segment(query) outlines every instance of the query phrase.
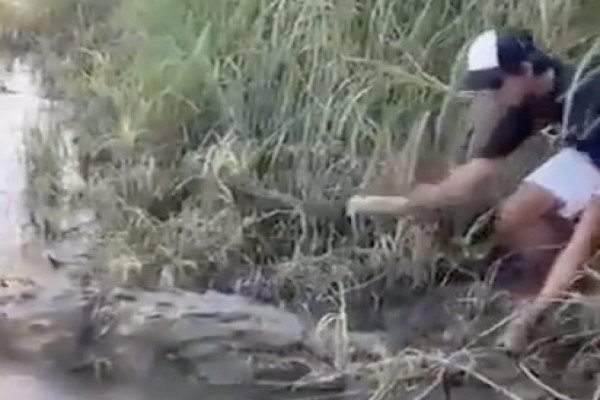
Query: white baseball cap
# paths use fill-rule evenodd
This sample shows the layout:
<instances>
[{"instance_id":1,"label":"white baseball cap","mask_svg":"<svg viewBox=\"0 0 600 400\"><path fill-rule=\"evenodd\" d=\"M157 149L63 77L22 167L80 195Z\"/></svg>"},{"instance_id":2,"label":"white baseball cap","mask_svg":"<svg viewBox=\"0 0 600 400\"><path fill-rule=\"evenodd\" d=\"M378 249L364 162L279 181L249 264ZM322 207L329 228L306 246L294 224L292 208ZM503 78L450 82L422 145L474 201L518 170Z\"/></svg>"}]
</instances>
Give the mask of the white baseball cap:
<instances>
[{"instance_id":1,"label":"white baseball cap","mask_svg":"<svg viewBox=\"0 0 600 400\"><path fill-rule=\"evenodd\" d=\"M473 40L469 46L467 58L467 72L461 84L461 90L474 91L488 89L498 89L502 84L502 80L506 74L518 74L521 69L522 63L527 60L529 55L536 50L531 43L527 43L523 38L513 34L500 34L495 30L489 30L480 34Z\"/></svg>"}]
</instances>

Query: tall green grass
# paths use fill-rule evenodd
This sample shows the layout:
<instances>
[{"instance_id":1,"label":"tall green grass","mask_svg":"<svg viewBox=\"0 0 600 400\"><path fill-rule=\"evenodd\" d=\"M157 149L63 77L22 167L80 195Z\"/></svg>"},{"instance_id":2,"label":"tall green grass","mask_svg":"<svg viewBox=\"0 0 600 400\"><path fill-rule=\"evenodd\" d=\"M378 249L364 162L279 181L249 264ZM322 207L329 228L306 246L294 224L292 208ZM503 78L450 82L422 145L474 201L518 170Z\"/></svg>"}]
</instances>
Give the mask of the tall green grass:
<instances>
[{"instance_id":1,"label":"tall green grass","mask_svg":"<svg viewBox=\"0 0 600 400\"><path fill-rule=\"evenodd\" d=\"M19 38L37 48L49 76L76 106L82 174L89 180L86 199L102 211L108 249L123 256L113 265L127 278L158 275L163 266L174 266L179 284L189 277L209 276L224 266L269 264L285 276L297 278L318 291L354 270L389 265L394 273L428 281L439 255L429 231L404 220L396 231L375 234L375 242L359 251L349 232L340 232L338 216L325 205L343 202L346 197L381 175L381 164L400 153L404 164L392 188L403 187L414 177L415 166L436 162L453 164L466 136L462 104L452 91L460 72L466 41L485 28L513 26L529 28L542 46L575 61L597 36L593 17L598 9L597 0L459 0L246 0L242 1L154 0L31 0L17 15L3 2L4 33L20 32Z\"/></svg>"}]
</instances>

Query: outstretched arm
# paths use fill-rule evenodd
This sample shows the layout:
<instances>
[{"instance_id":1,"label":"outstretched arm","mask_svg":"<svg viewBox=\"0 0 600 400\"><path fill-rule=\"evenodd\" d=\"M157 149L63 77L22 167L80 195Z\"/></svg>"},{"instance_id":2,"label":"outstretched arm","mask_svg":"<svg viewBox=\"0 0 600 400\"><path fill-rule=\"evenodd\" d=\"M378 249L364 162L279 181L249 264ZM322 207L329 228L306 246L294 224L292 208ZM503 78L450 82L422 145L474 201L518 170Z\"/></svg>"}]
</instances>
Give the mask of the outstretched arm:
<instances>
[{"instance_id":1,"label":"outstretched arm","mask_svg":"<svg viewBox=\"0 0 600 400\"><path fill-rule=\"evenodd\" d=\"M477 158L455 169L445 180L437 184L420 184L407 196L353 196L347 204L347 213L351 215L358 213L385 214L403 214L411 212L417 209L432 209L459 203L474 195L475 189L493 175L497 170L497 161L481 158Z\"/></svg>"},{"instance_id":2,"label":"outstretched arm","mask_svg":"<svg viewBox=\"0 0 600 400\"><path fill-rule=\"evenodd\" d=\"M450 174L441 182L437 184L419 184L407 197L408 203L407 207L412 208L422 208L429 209L459 204L467 200L476 194L476 189L495 175L499 168L499 163L496 159L480 158L475 158L470 161L452 170Z\"/></svg>"},{"instance_id":3,"label":"outstretched arm","mask_svg":"<svg viewBox=\"0 0 600 400\"><path fill-rule=\"evenodd\" d=\"M352 214L358 212L367 213L400 214L408 213L416 209L429 209L458 204L476 195L475 191L479 186L494 175L499 170L502 159L511 153L532 134L532 122L528 109L524 106L510 106L507 110L475 158L453 170L442 182L435 184L420 184L407 196L353 196L348 205L348 213Z\"/></svg>"}]
</instances>

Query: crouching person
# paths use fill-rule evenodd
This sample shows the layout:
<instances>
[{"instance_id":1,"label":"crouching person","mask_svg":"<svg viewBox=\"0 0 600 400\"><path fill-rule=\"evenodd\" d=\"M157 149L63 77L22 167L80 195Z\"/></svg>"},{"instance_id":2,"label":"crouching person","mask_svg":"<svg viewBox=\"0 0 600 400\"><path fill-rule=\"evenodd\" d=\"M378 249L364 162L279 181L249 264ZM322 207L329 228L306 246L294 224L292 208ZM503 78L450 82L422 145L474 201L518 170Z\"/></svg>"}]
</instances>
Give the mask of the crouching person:
<instances>
[{"instance_id":1,"label":"crouching person","mask_svg":"<svg viewBox=\"0 0 600 400\"><path fill-rule=\"evenodd\" d=\"M460 203L476 195L476 187L491 178L502 168L500 161L515 150L543 124L559 123L567 133L563 148L523 180L515 192L500 205L495 227L500 238L509 249L522 249L529 244L543 242L540 238L552 236L552 228L545 217L550 215L570 221L574 227L572 235L552 260L546 280L532 302L522 308L498 341L498 345L511 352L518 352L526 343L529 330L542 314L549 302L563 296L580 273L582 265L590 259L600 246L600 77L596 75L574 84L574 92L570 92L575 74L575 67L548 55L536 48L531 39L524 35L488 31L479 35L470 45L468 55L468 69L462 88L467 91L487 91L506 107L506 111L495 126L488 140L471 160L455 169L440 183L418 185L407 197L410 208L433 208Z\"/></svg>"}]
</instances>

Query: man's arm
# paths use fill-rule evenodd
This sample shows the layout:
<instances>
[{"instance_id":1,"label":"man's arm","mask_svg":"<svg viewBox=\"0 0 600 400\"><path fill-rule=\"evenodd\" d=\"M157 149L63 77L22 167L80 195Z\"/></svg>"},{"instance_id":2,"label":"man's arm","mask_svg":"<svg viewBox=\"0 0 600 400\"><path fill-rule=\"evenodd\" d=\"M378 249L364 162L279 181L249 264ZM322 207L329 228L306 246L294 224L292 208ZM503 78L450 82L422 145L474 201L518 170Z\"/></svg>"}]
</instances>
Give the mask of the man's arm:
<instances>
[{"instance_id":1,"label":"man's arm","mask_svg":"<svg viewBox=\"0 0 600 400\"><path fill-rule=\"evenodd\" d=\"M441 182L436 184L420 184L407 196L355 196L350 199L347 211L352 214L356 212L369 213L402 214L421 208L429 209L458 204L475 195L476 188L494 175L501 167L501 160L511 153L533 133L533 123L527 106L511 106L506 111L485 143L472 160L452 170L450 174Z\"/></svg>"},{"instance_id":2,"label":"man's arm","mask_svg":"<svg viewBox=\"0 0 600 400\"><path fill-rule=\"evenodd\" d=\"M477 188L492 177L498 172L500 163L495 159L478 157L452 170L450 174L441 182L437 184L419 184L407 197L407 208L424 208L429 209L459 204L474 196Z\"/></svg>"},{"instance_id":3,"label":"man's arm","mask_svg":"<svg viewBox=\"0 0 600 400\"><path fill-rule=\"evenodd\" d=\"M408 204L412 207L434 208L458 204L476 195L475 191L480 185L496 174L501 166L501 160L512 153L529 137L533 134L533 122L527 106L512 106L507 109L487 141L478 151L475 157L465 164L453 170L447 178L438 184L420 184L408 196Z\"/></svg>"},{"instance_id":4,"label":"man's arm","mask_svg":"<svg viewBox=\"0 0 600 400\"><path fill-rule=\"evenodd\" d=\"M438 184L420 184L407 196L354 196L347 202L346 212L351 215L358 213L383 214L400 215L412 212L416 209L431 209L460 203L474 194L475 188L496 172L498 168L498 162L492 159L476 158L454 169L444 181Z\"/></svg>"}]
</instances>

